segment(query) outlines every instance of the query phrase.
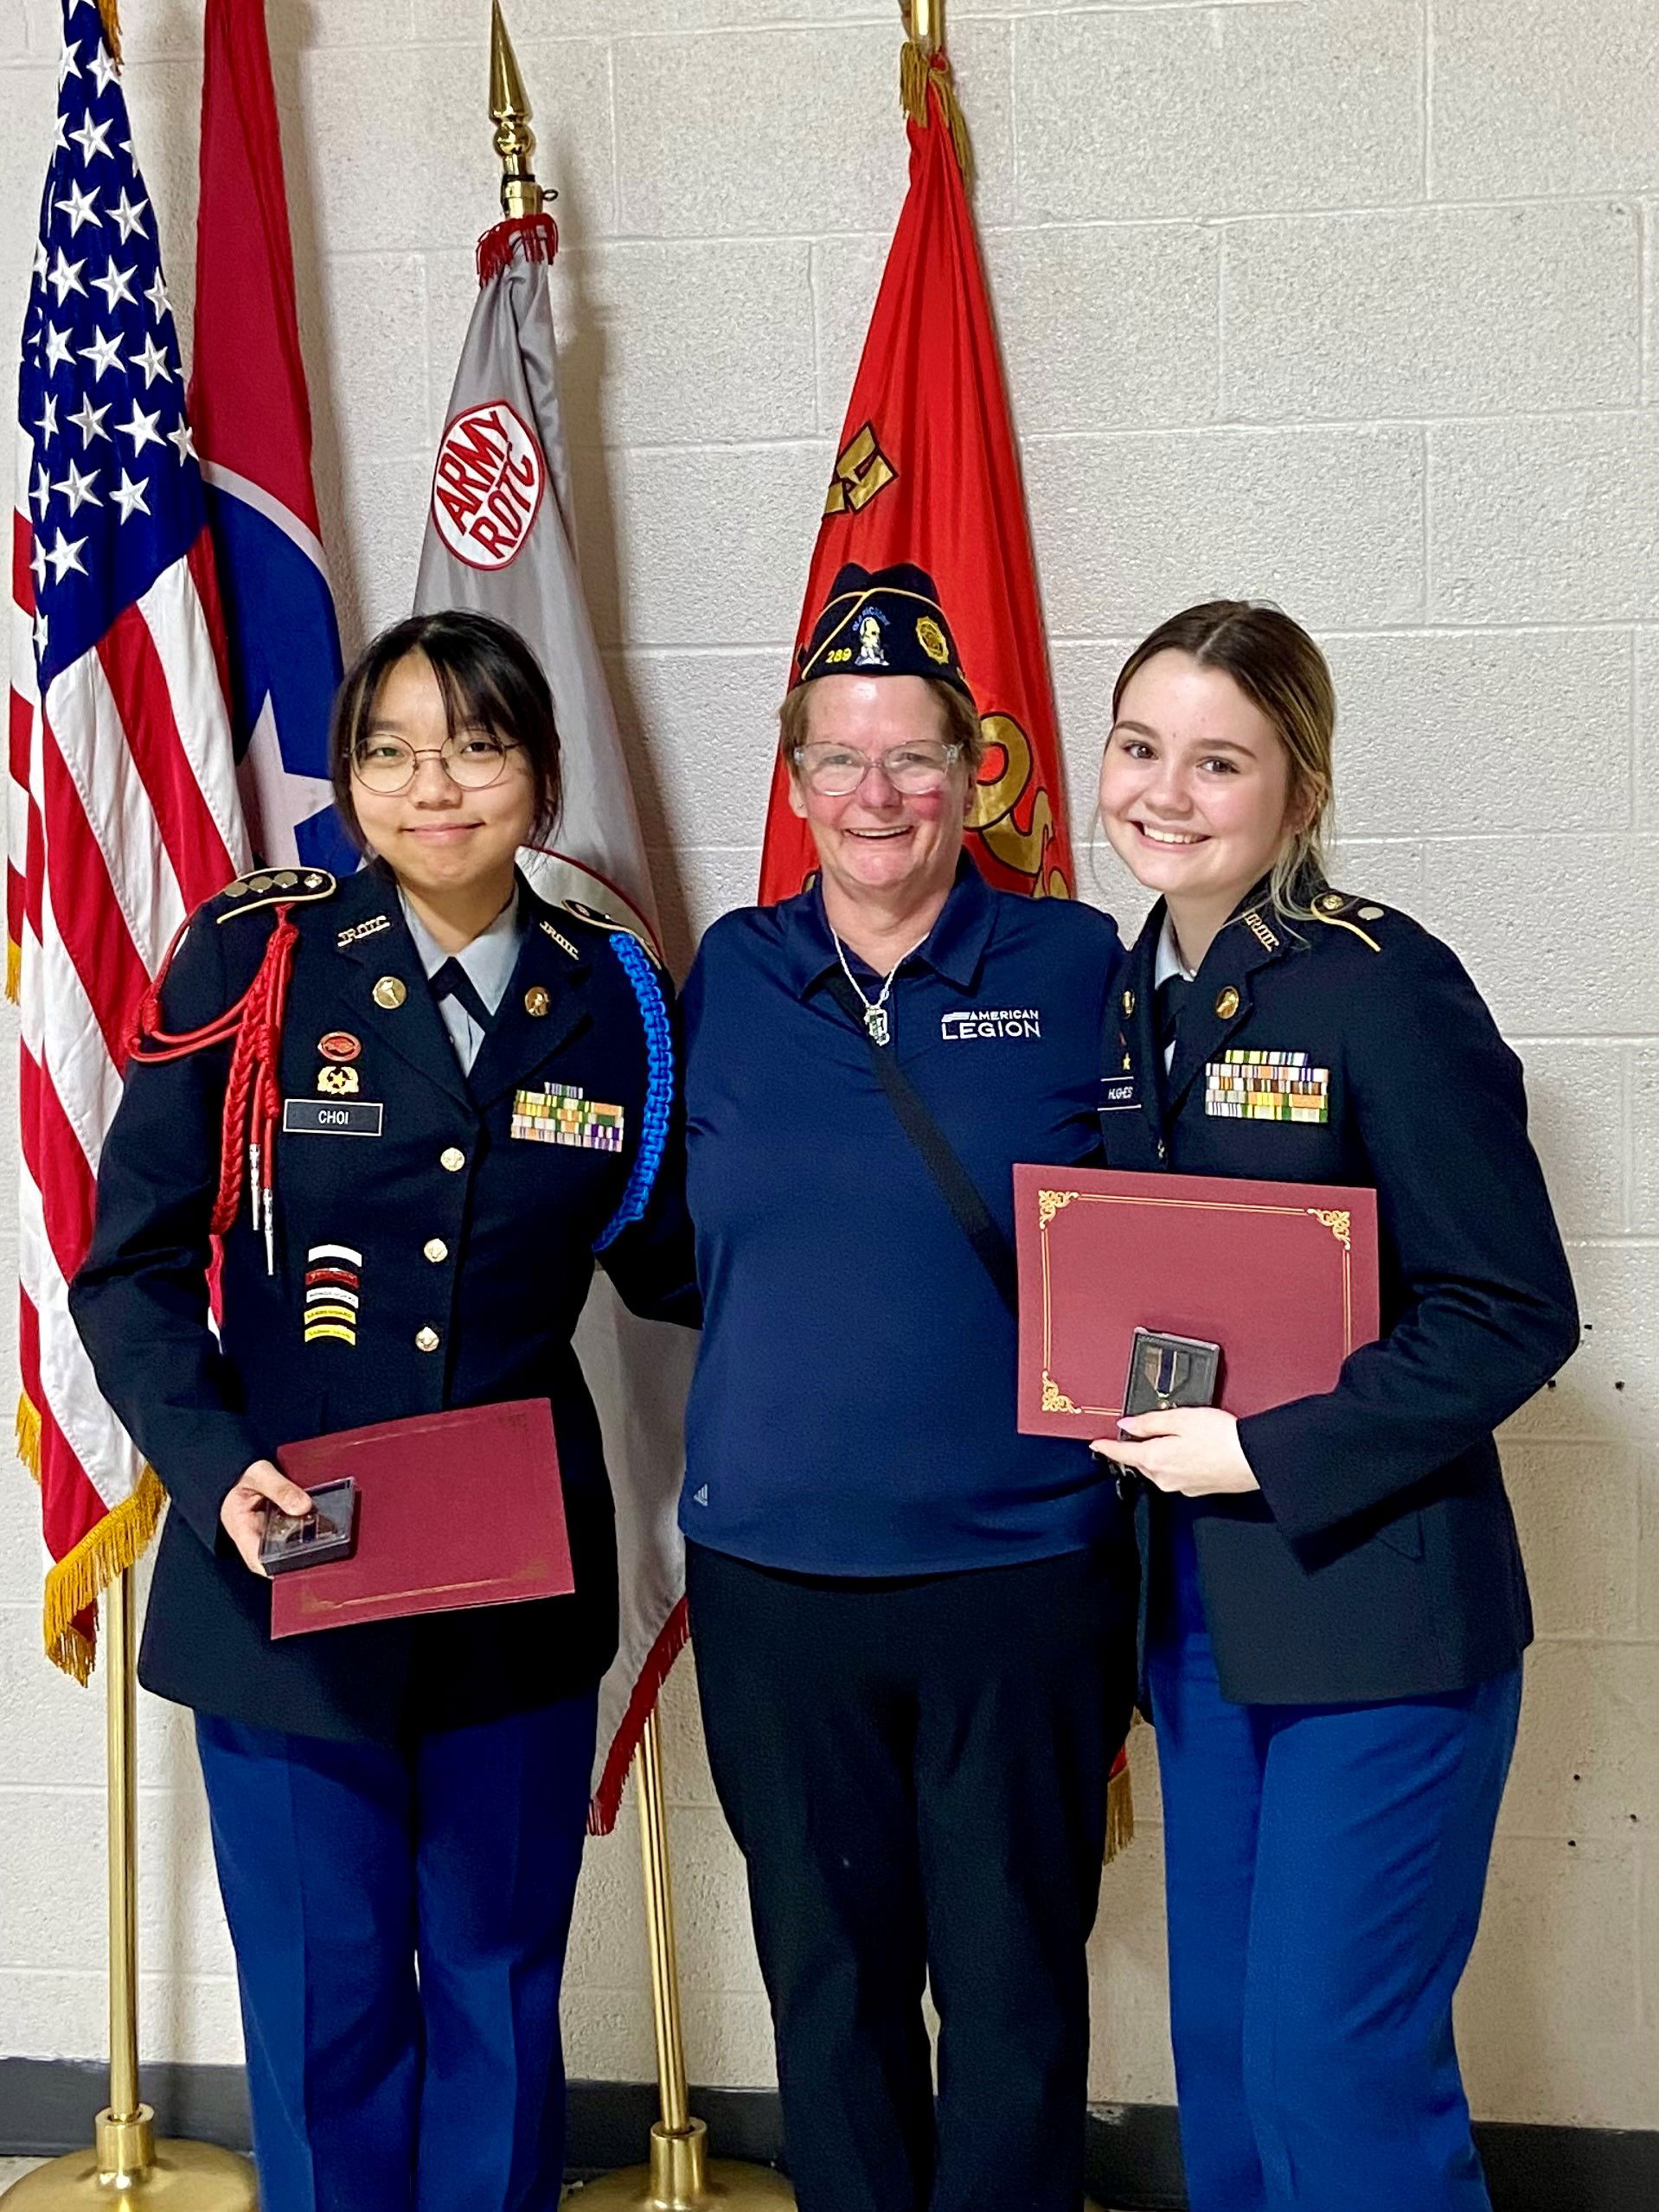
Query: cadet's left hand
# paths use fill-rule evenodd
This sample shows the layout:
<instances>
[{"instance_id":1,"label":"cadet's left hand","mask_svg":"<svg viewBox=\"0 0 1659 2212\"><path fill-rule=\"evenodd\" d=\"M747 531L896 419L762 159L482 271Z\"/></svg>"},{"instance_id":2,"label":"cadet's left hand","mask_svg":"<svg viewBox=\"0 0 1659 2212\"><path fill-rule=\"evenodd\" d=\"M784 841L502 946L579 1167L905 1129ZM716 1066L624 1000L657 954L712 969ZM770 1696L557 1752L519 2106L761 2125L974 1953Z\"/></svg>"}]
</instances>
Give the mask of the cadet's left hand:
<instances>
[{"instance_id":1,"label":"cadet's left hand","mask_svg":"<svg viewBox=\"0 0 1659 2212\"><path fill-rule=\"evenodd\" d=\"M1219 1408L1190 1408L1133 1416L1132 1425L1124 1424L1118 1439L1094 1441L1091 1448L1138 1473L1160 1490L1191 1497L1258 1492L1260 1487L1239 1441L1237 1418Z\"/></svg>"}]
</instances>

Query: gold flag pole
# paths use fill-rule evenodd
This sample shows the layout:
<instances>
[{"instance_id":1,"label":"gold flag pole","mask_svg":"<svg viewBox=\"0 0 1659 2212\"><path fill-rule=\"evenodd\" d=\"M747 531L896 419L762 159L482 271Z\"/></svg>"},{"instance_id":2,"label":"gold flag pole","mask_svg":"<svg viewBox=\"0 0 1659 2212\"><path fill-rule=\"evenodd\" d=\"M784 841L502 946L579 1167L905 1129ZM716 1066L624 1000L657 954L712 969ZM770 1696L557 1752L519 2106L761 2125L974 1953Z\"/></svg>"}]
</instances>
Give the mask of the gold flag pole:
<instances>
[{"instance_id":1,"label":"gold flag pole","mask_svg":"<svg viewBox=\"0 0 1659 2212\"><path fill-rule=\"evenodd\" d=\"M649 2164L619 2170L583 2188L579 2201L582 2207L633 2208L635 2212L701 2212L707 2207L755 2208L755 2212L792 2212L796 2198L785 2177L771 2168L741 2162L708 2159L705 2123L690 2115L683 2048L659 1724L655 1709L646 1723L634 1762L650 1964L661 2118L651 2128Z\"/></svg>"},{"instance_id":2,"label":"gold flag pole","mask_svg":"<svg viewBox=\"0 0 1659 2212\"><path fill-rule=\"evenodd\" d=\"M706 2126L689 2114L674 1926L667 1815L658 1718L651 1710L632 1763L639 1821L661 2117L651 2131L649 2164L612 2174L582 2189L582 2206L641 2207L641 2212L695 2212L713 2205L758 2208L758 2212L793 2212L795 2197L784 2177L768 2167L708 2158ZM497 0L492 0L489 105L502 166L501 205L509 221L541 215L548 193L536 182L531 165L535 146L531 105Z\"/></svg>"},{"instance_id":3,"label":"gold flag pole","mask_svg":"<svg viewBox=\"0 0 1659 2212\"><path fill-rule=\"evenodd\" d=\"M110 2023L110 2103L95 2119L93 2148L64 2155L26 2175L0 2196L5 2212L67 2212L92 2206L166 2209L164 2212L256 2212L258 2200L253 2170L246 2160L216 2145L181 2139L157 2139L152 2110L139 2100L138 2040L137 1844L137 1749L132 1569L114 1577L105 1595Z\"/></svg>"}]
</instances>

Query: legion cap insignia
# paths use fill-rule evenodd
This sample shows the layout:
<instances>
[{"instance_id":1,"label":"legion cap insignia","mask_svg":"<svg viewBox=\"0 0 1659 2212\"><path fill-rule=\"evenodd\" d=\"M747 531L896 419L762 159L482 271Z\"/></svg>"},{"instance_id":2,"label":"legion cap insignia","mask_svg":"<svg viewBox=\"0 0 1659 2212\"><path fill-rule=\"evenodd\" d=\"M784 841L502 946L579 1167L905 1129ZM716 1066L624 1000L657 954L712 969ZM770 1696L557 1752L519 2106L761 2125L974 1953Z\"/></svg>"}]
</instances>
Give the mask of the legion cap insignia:
<instances>
[{"instance_id":1,"label":"legion cap insignia","mask_svg":"<svg viewBox=\"0 0 1659 2212\"><path fill-rule=\"evenodd\" d=\"M873 572L850 562L841 569L798 660L800 681L845 673L913 674L948 682L970 696L934 579L915 564L901 563Z\"/></svg>"}]
</instances>

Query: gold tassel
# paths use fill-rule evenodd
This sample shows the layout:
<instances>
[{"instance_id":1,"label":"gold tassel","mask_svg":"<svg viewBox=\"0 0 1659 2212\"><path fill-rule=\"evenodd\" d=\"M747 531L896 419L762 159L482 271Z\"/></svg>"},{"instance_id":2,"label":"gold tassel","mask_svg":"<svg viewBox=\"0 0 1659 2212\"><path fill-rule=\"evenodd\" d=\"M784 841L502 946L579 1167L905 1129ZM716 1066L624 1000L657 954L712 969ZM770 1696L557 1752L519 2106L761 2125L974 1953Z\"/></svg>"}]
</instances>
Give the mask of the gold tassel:
<instances>
[{"instance_id":1,"label":"gold tassel","mask_svg":"<svg viewBox=\"0 0 1659 2212\"><path fill-rule=\"evenodd\" d=\"M948 60L940 55L938 67L913 38L906 38L900 49L900 100L903 112L909 121L926 127L930 120L928 98L930 85L939 103L966 189L972 190L973 178L971 148Z\"/></svg>"},{"instance_id":2,"label":"gold tassel","mask_svg":"<svg viewBox=\"0 0 1659 2212\"><path fill-rule=\"evenodd\" d=\"M98 10L105 38L112 60L118 68L123 61L118 0L97 0Z\"/></svg>"},{"instance_id":3,"label":"gold tassel","mask_svg":"<svg viewBox=\"0 0 1659 2212\"><path fill-rule=\"evenodd\" d=\"M16 1420L16 1437L18 1456L38 1485L41 1479L41 1448L42 1426L40 1414L25 1390L20 1392Z\"/></svg>"},{"instance_id":4,"label":"gold tassel","mask_svg":"<svg viewBox=\"0 0 1659 2212\"><path fill-rule=\"evenodd\" d=\"M1109 1781L1105 1863L1109 1865L1133 1840L1135 1831L1131 1774L1127 1765Z\"/></svg>"},{"instance_id":5,"label":"gold tassel","mask_svg":"<svg viewBox=\"0 0 1659 2212\"><path fill-rule=\"evenodd\" d=\"M94 1654L90 1642L76 1627L76 1621L115 1577L135 1564L153 1538L165 1503L165 1492L153 1470L146 1466L130 1495L106 1515L47 1576L44 1600L44 1642L48 1657L84 1685L90 1678Z\"/></svg>"},{"instance_id":6,"label":"gold tassel","mask_svg":"<svg viewBox=\"0 0 1659 2212\"><path fill-rule=\"evenodd\" d=\"M20 998L22 975L22 948L18 943L9 938L7 943L5 995L9 1002L17 1003Z\"/></svg>"}]
</instances>

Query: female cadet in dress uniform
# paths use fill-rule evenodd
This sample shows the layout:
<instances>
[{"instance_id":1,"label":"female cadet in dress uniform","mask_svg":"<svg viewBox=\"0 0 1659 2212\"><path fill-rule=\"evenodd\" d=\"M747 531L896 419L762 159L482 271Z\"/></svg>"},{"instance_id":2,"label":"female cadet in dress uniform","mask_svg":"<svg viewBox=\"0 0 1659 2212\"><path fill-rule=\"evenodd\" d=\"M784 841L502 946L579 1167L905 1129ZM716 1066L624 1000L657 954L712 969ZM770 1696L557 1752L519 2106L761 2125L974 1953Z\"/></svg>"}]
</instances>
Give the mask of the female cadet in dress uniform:
<instances>
[{"instance_id":1,"label":"female cadet in dress uniform","mask_svg":"<svg viewBox=\"0 0 1659 2212\"><path fill-rule=\"evenodd\" d=\"M612 1516L594 1409L570 1344L597 1257L636 1311L694 1320L665 980L631 934L541 900L515 871L515 852L557 815L560 749L546 678L515 633L479 616L447 612L405 621L370 646L343 687L332 738L336 799L372 857L349 879L299 867L246 876L196 913L148 1004L100 1167L96 1232L71 1302L100 1384L170 1493L139 1668L148 1689L194 1708L221 1889L238 1959L262 2205L274 2212L551 2212L560 2196L564 2128L558 1991L588 1801L598 1682L616 1646ZM272 1461L285 1442L403 1416L542 1396L553 1409L576 1581L573 1596L307 1634L272 1645L259 1546L267 1506L305 1508ZM221 1320L210 1328L206 1272L212 1235L222 1237Z\"/></svg>"},{"instance_id":2,"label":"female cadet in dress uniform","mask_svg":"<svg viewBox=\"0 0 1659 2212\"><path fill-rule=\"evenodd\" d=\"M1112 923L1087 906L993 890L961 851L980 725L930 579L912 566L840 574L779 720L791 802L810 825L822 873L800 897L726 916L706 936L686 992L689 1180L708 1317L689 1412L683 1525L699 1688L714 1785L746 1861L758 1948L773 2012L788 2164L802 2212L1077 2212L1081 2198L1089 2013L1085 1944L1097 1905L1111 1767L1132 1704L1134 1563L1119 1499L1081 1447L1015 1432L1015 1320L877 1073L895 1067L1010 1241L1014 1160L1073 1162L1094 1154L1098 1041L1121 952ZM941 2017L937 2111L921 1996L927 1982Z\"/></svg>"},{"instance_id":3,"label":"female cadet in dress uniform","mask_svg":"<svg viewBox=\"0 0 1659 2212\"><path fill-rule=\"evenodd\" d=\"M1100 780L1100 813L1117 854L1159 898L1119 979L1101 1116L1112 1167L1375 1187L1381 1241L1382 1339L1348 1359L1334 1389L1239 1421L1217 1409L1142 1417L1101 1447L1143 1477L1137 1515L1150 1557L1146 1672L1165 1806L1172 2018L1189 2203L1201 2212L1488 2212L1452 2039L1452 1998L1475 1935L1493 1829L1515 1736L1531 1614L1492 1434L1568 1357L1578 1341L1573 1290L1527 1125L1521 1071L1456 956L1404 914L1327 887L1320 864L1336 708L1328 668L1310 638L1275 609L1223 601L1174 617L1134 652L1119 678ZM1240 1108L1234 1071L1252 1054L1270 1055Z\"/></svg>"}]
</instances>

